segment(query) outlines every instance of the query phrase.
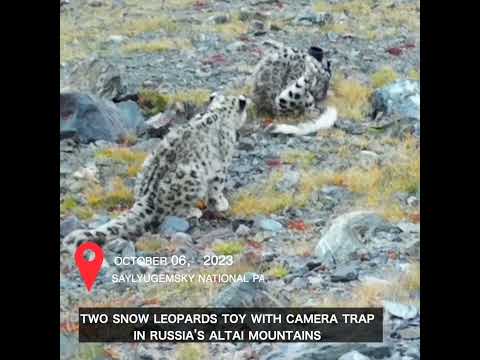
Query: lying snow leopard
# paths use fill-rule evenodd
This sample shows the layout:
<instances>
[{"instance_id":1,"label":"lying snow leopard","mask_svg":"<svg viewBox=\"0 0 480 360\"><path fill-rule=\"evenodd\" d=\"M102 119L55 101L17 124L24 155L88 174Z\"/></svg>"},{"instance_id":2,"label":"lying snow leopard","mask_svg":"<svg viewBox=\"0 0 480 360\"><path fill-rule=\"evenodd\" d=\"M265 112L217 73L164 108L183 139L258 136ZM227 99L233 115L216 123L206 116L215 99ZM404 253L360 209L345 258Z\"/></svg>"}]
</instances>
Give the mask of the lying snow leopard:
<instances>
[{"instance_id":1,"label":"lying snow leopard","mask_svg":"<svg viewBox=\"0 0 480 360\"><path fill-rule=\"evenodd\" d=\"M272 42L266 42L275 50L268 54L259 64L253 73L253 101L259 111L275 115L292 113L297 115L306 112L314 116L317 111L321 115L315 120L307 122L298 126L286 125L274 125L270 130L271 132L288 133L302 135L332 126L337 117L336 109L329 107L324 112L320 110L319 104L326 97L331 77L331 69L330 62L324 60L323 49L316 47L312 47L307 51L300 50Z\"/></svg>"},{"instance_id":2,"label":"lying snow leopard","mask_svg":"<svg viewBox=\"0 0 480 360\"><path fill-rule=\"evenodd\" d=\"M193 217L200 217L203 213L196 207L197 201L207 199L219 212L229 209L229 204L223 193L227 171L234 152L237 131L246 121L246 111L248 100L243 96L223 96L213 93L210 99L210 103L205 113L199 114L187 123L170 130L160 142L156 150L145 161L143 170L135 182L135 202L132 208L124 214L93 230L77 230L68 235L63 242L64 247L61 252L72 254L82 242L93 241L101 245L118 237L134 240L154 224L160 223L165 216L171 214Z\"/></svg>"}]
</instances>

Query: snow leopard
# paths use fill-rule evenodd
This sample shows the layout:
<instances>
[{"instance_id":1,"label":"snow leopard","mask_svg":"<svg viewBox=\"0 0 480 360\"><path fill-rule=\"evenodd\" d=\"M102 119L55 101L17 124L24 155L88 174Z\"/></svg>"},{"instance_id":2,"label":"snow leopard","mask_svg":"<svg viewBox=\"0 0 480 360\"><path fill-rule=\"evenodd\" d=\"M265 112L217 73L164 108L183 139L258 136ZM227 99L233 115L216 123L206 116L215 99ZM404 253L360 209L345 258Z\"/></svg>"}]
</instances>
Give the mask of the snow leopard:
<instances>
[{"instance_id":1,"label":"snow leopard","mask_svg":"<svg viewBox=\"0 0 480 360\"><path fill-rule=\"evenodd\" d=\"M134 241L151 228L152 224L158 224L168 215L175 215L200 218L203 212L196 207L197 203L204 200L218 211L223 212L229 208L229 204L223 193L227 175L227 169L234 154L237 132L244 125L247 115L247 107L251 101L244 96L229 96L213 93L206 111L197 115L188 122L170 130L160 141L156 149L145 161L141 172L136 180L134 191L135 197L134 205L125 213L103 225L92 230L76 230L64 238L61 253L72 254L78 246L87 241L93 241L101 246L116 238L122 238Z\"/></svg>"},{"instance_id":2,"label":"snow leopard","mask_svg":"<svg viewBox=\"0 0 480 360\"><path fill-rule=\"evenodd\" d=\"M324 51L318 47L312 47L307 51L285 46L274 42L266 42L274 49L262 59L255 69L253 76L253 93L252 100L259 112L274 115L298 114L307 113L314 115L320 113L317 119L303 124L299 127L290 125L274 125L269 131L276 132L299 134L308 133L321 128L330 127L336 121L337 111L331 107L324 109L319 105L326 97L332 73L330 61L325 60Z\"/></svg>"}]
</instances>

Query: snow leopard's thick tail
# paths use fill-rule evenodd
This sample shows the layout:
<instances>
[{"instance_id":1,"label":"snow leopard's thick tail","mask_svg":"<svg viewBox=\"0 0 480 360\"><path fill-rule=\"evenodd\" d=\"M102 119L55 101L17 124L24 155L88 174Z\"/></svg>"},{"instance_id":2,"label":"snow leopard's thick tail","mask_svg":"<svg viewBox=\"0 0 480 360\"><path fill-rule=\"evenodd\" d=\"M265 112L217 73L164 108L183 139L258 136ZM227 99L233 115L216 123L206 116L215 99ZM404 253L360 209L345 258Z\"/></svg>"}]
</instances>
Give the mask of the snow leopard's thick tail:
<instances>
[{"instance_id":1,"label":"snow leopard's thick tail","mask_svg":"<svg viewBox=\"0 0 480 360\"><path fill-rule=\"evenodd\" d=\"M307 135L311 134L323 129L327 129L333 126L337 119L337 112L336 108L332 107L328 107L317 119L305 122L297 125L281 124L275 124L270 126L267 130L272 133L283 134L287 134L300 136Z\"/></svg>"},{"instance_id":2,"label":"snow leopard's thick tail","mask_svg":"<svg viewBox=\"0 0 480 360\"><path fill-rule=\"evenodd\" d=\"M153 204L148 200L142 199L136 201L134 205L128 210L116 218L92 230L78 230L74 231L65 237L61 251L72 254L79 245L84 242L91 241L103 245L116 238L122 238L130 240L135 240L148 230L152 223L157 223L161 221L158 214L154 210Z\"/></svg>"}]
</instances>

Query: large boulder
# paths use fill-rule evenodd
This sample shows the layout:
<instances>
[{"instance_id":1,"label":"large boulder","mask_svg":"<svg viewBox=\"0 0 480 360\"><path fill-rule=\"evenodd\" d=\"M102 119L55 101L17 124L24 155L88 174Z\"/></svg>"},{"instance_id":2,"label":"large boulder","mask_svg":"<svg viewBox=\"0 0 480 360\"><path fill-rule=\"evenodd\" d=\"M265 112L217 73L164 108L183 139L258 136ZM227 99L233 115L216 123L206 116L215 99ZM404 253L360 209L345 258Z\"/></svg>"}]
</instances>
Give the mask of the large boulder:
<instances>
[{"instance_id":1,"label":"large boulder","mask_svg":"<svg viewBox=\"0 0 480 360\"><path fill-rule=\"evenodd\" d=\"M99 140L114 142L121 141L131 135L135 135L144 127L144 119L138 107L135 103L130 101L126 104L117 106L109 100L103 99L91 94L74 93L60 93L60 135L61 139L75 137L79 142L86 143Z\"/></svg>"},{"instance_id":2,"label":"large boulder","mask_svg":"<svg viewBox=\"0 0 480 360\"><path fill-rule=\"evenodd\" d=\"M126 87L122 84L121 71L118 67L104 60L94 56L77 63L68 74L66 74L61 92L82 92L91 93L100 97L111 100L115 100L122 96L126 91Z\"/></svg>"},{"instance_id":3,"label":"large boulder","mask_svg":"<svg viewBox=\"0 0 480 360\"><path fill-rule=\"evenodd\" d=\"M419 81L407 80L399 80L379 89L374 93L373 102L374 109L377 113L382 112L385 114L394 114L406 118L419 121L420 119L420 85Z\"/></svg>"},{"instance_id":4,"label":"large boulder","mask_svg":"<svg viewBox=\"0 0 480 360\"><path fill-rule=\"evenodd\" d=\"M350 213L344 214L336 218L327 229L319 241L315 249L315 254L321 262L328 263L347 263L355 252L368 246L368 242L374 237L377 231L388 231L392 226L376 213L369 211L356 211Z\"/></svg>"}]
</instances>

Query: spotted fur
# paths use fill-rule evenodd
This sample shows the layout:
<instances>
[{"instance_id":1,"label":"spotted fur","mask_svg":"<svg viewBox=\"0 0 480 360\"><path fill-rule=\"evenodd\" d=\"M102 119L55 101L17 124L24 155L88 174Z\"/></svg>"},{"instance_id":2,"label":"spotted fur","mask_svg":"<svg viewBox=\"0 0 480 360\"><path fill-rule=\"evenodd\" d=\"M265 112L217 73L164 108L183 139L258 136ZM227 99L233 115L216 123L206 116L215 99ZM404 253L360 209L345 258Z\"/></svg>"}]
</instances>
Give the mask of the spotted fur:
<instances>
[{"instance_id":1,"label":"spotted fur","mask_svg":"<svg viewBox=\"0 0 480 360\"><path fill-rule=\"evenodd\" d=\"M323 51L318 48L312 48L308 51L300 50L275 43L274 48L258 65L253 76L253 101L259 111L272 114L301 113L311 110L326 97L331 75L330 62L323 60Z\"/></svg>"},{"instance_id":2,"label":"spotted fur","mask_svg":"<svg viewBox=\"0 0 480 360\"><path fill-rule=\"evenodd\" d=\"M196 207L197 201L207 199L219 211L227 210L229 205L223 193L227 172L227 168L232 158L236 141L236 131L245 123L247 100L244 96L223 96L213 94L206 112L195 117L189 122L171 130L160 142L157 148L146 160L142 171L137 179L135 187L135 202L132 208L117 218L93 230L77 230L68 235L63 242L63 251L71 253L84 241L93 241L101 245L118 237L134 240L150 228L151 224L159 224L166 215L201 216L201 211Z\"/></svg>"}]
</instances>

